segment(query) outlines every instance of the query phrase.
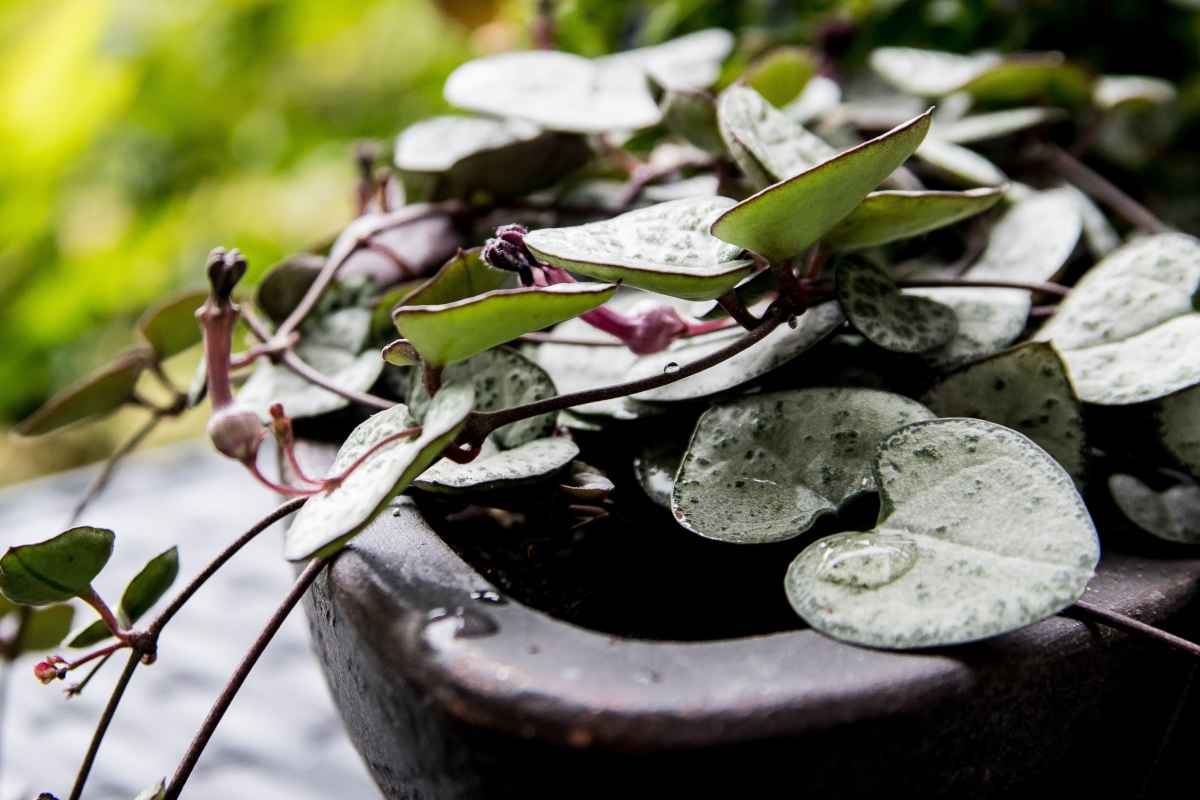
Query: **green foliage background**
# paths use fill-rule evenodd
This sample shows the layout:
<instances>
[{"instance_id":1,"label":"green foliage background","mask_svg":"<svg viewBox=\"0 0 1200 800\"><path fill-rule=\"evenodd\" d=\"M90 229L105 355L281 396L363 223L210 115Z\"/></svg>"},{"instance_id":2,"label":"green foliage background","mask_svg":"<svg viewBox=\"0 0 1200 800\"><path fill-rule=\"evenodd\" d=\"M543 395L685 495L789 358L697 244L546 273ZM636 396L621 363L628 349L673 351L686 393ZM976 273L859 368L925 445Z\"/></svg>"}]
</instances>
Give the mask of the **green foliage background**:
<instances>
[{"instance_id":1,"label":"green foliage background","mask_svg":"<svg viewBox=\"0 0 1200 800\"><path fill-rule=\"evenodd\" d=\"M346 4L320 0L10 0L0 6L0 154L0 431L130 342L132 323L145 304L174 287L199 285L204 254L214 245L237 246L249 256L252 279L276 258L335 232L350 219L354 174L350 156L356 139L389 139L407 123L443 108L440 83L455 64L480 53L524 45L534 0L362 0ZM1194 0L818 0L814 2L683 0L561 0L556 9L562 47L587 54L660 41L685 31L721 24L744 34L742 60L776 41L818 42L854 61L875 44L914 44L963 51L984 46L1003 50L1058 49L1099 71L1153 74L1177 81L1183 90L1172 140L1200 139L1196 70L1200 60L1200 24ZM0 483L99 457L137 420L132 411L97 429L70 431L46 441L0 444ZM1167 217L1196 215L1200 170L1193 159L1148 164L1117 173L1174 204ZM196 429L200 416L172 427L175 433ZM855 23L853 38L831 19ZM187 363L174 370L186 381Z\"/></svg>"}]
</instances>

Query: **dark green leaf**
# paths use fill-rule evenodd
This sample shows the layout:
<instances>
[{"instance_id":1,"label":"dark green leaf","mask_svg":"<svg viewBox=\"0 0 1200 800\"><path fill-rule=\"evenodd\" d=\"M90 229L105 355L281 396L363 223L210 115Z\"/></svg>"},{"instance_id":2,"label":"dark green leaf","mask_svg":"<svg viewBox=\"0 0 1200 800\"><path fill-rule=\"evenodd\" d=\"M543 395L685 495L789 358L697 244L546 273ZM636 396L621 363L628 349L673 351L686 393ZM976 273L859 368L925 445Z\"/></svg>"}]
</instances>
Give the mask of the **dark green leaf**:
<instances>
[{"instance_id":1,"label":"dark green leaf","mask_svg":"<svg viewBox=\"0 0 1200 800\"><path fill-rule=\"evenodd\" d=\"M73 528L50 539L36 544L10 547L0 559L0 590L9 600L24 605L40 606L70 600L86 590L110 558L115 537L113 531L85 526Z\"/></svg>"},{"instance_id":2,"label":"dark green leaf","mask_svg":"<svg viewBox=\"0 0 1200 800\"><path fill-rule=\"evenodd\" d=\"M206 291L189 291L172 296L151 307L140 319L137 325L138 331L152 349L159 360L164 360L200 343L202 339L202 331L194 314L207 297Z\"/></svg>"},{"instance_id":3,"label":"dark green leaf","mask_svg":"<svg viewBox=\"0 0 1200 800\"><path fill-rule=\"evenodd\" d=\"M74 607L67 605L55 605L32 612L21 628L15 644L15 654L20 654L53 649L59 645L68 634L74 617Z\"/></svg>"},{"instance_id":4,"label":"dark green leaf","mask_svg":"<svg viewBox=\"0 0 1200 800\"><path fill-rule=\"evenodd\" d=\"M782 108L797 98L817 71L818 63L811 51L795 47L781 47L773 50L750 66L740 80L778 108Z\"/></svg>"},{"instance_id":5,"label":"dark green leaf","mask_svg":"<svg viewBox=\"0 0 1200 800\"><path fill-rule=\"evenodd\" d=\"M135 388L141 374L154 360L153 352L145 346L124 353L111 363L53 397L33 414L16 426L15 431L22 436L42 435L82 420L108 415L123 405L133 401Z\"/></svg>"}]
</instances>

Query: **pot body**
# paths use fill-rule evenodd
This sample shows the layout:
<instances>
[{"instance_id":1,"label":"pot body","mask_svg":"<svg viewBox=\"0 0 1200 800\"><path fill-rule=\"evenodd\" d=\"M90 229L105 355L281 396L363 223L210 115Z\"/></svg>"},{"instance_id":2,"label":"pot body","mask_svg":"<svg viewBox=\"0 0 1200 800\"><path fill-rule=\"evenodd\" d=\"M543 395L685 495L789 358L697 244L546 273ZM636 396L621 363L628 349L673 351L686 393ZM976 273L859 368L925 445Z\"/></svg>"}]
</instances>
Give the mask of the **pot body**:
<instances>
[{"instance_id":1,"label":"pot body","mask_svg":"<svg viewBox=\"0 0 1200 800\"><path fill-rule=\"evenodd\" d=\"M455 554L404 500L370 525L318 580L306 602L317 651L349 733L385 797L394 800L656 796L792 793L843 798L875 796L991 797L1025 789L1153 796L1185 775L1200 728L1200 704L1190 690L1195 667L1186 657L1096 626L1057 617L984 643L917 653L888 653L846 646L807 630L709 642L633 641L584 630L513 602L489 602L487 582ZM1178 622L1191 618L1200 561L1107 555L1088 593L1090 602L1189 634Z\"/></svg>"}]
</instances>

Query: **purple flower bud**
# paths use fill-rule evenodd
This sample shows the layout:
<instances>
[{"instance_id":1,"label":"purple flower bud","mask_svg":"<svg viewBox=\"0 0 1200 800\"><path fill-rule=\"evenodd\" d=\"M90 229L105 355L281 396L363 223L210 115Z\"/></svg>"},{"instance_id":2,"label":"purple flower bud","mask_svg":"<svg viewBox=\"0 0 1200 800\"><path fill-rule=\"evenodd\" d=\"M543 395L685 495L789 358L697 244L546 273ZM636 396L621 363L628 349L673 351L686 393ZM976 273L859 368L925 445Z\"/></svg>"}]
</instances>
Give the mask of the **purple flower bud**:
<instances>
[{"instance_id":1,"label":"purple flower bud","mask_svg":"<svg viewBox=\"0 0 1200 800\"><path fill-rule=\"evenodd\" d=\"M659 352L667 348L675 338L687 331L687 324L674 309L666 306L660 306L633 317L633 330L624 340L627 347L633 352L640 355L646 355Z\"/></svg>"},{"instance_id":2,"label":"purple flower bud","mask_svg":"<svg viewBox=\"0 0 1200 800\"><path fill-rule=\"evenodd\" d=\"M43 684L49 684L58 678L59 669L52 659L37 663L34 667L34 673L36 678Z\"/></svg>"},{"instance_id":3,"label":"purple flower bud","mask_svg":"<svg viewBox=\"0 0 1200 800\"><path fill-rule=\"evenodd\" d=\"M253 463L265 434L264 428L256 414L247 408L235 404L216 411L210 419L207 426L208 435L217 450L228 457L247 464Z\"/></svg>"},{"instance_id":4,"label":"purple flower bud","mask_svg":"<svg viewBox=\"0 0 1200 800\"><path fill-rule=\"evenodd\" d=\"M490 265L496 268L518 273L524 285L534 284L532 270L540 264L524 244L524 238L528 231L523 225L512 224L499 227L494 238L489 238L482 249L481 258Z\"/></svg>"}]
</instances>

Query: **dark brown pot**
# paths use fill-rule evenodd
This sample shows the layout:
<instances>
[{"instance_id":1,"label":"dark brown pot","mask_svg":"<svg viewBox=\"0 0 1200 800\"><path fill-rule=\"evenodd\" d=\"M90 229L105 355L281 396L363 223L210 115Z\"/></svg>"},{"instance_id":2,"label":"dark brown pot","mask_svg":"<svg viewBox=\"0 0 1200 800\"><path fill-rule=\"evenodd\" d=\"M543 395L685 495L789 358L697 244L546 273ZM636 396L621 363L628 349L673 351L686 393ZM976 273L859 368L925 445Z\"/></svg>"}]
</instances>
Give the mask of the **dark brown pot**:
<instances>
[{"instance_id":1,"label":"dark brown pot","mask_svg":"<svg viewBox=\"0 0 1200 800\"><path fill-rule=\"evenodd\" d=\"M807 629L700 643L624 639L576 627L513 601L495 604L491 586L432 530L413 505L402 504L370 525L316 582L307 602L316 647L347 729L384 795L392 799L697 796L922 797L989 797L1019 791L1070 791L1071 796L1155 796L1186 775L1200 728L1200 703L1188 693L1195 667L1185 657L1109 630L1058 617L983 643L918 653L879 652L842 644ZM1154 559L1108 553L1088 592L1091 603L1192 635L1200 560Z\"/></svg>"}]
</instances>

